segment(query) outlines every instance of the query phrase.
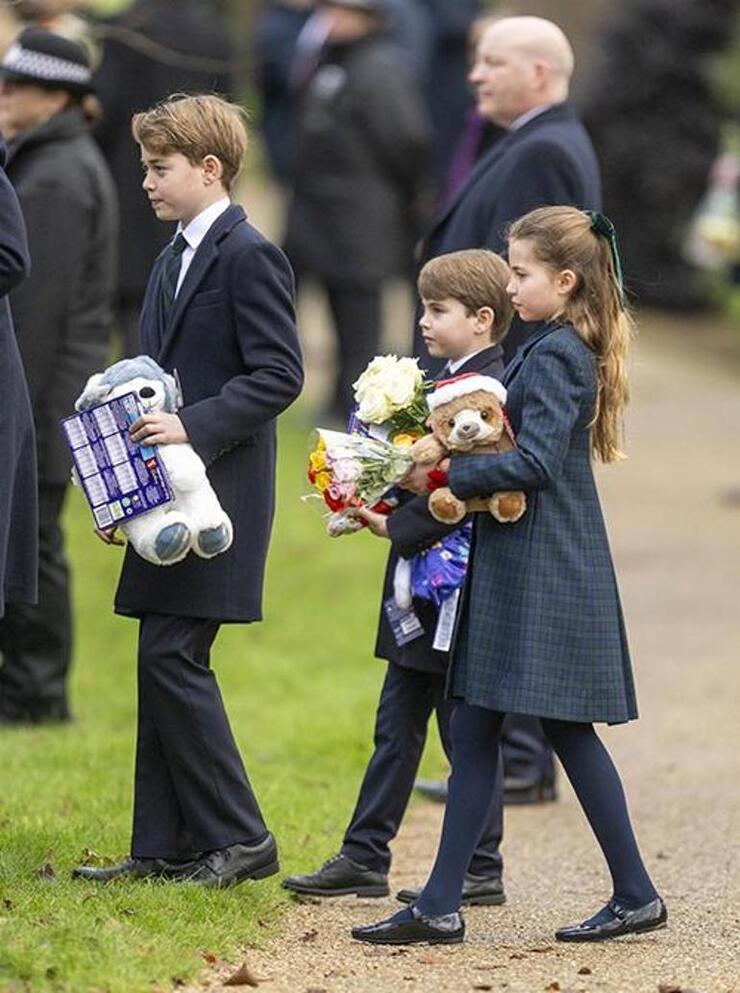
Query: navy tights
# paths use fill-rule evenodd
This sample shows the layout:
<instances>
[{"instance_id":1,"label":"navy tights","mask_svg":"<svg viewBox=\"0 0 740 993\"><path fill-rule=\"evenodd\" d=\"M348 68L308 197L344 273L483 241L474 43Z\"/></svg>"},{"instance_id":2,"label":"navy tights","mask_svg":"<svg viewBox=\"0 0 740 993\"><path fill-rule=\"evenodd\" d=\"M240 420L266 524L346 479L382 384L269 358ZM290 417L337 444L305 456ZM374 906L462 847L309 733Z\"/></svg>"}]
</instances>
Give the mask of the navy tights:
<instances>
[{"instance_id":1,"label":"navy tights","mask_svg":"<svg viewBox=\"0 0 740 993\"><path fill-rule=\"evenodd\" d=\"M482 832L499 772L498 745L504 714L460 702L452 717L453 763L440 845L431 874L415 906L426 916L441 916L458 910L465 873ZM642 861L632 829L623 788L614 764L591 724L542 719L542 725L572 785L606 859L613 880L613 894L625 907L639 907L655 899L657 894Z\"/></svg>"}]
</instances>

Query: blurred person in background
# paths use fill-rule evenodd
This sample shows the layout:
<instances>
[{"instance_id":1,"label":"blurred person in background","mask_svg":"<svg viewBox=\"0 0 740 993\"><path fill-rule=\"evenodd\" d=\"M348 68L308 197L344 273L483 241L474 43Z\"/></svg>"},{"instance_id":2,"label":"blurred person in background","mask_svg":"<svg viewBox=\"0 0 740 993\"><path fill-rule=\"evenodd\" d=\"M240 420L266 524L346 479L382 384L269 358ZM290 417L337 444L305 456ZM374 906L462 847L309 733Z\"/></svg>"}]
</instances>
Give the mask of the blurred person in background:
<instances>
[{"instance_id":1,"label":"blurred person in background","mask_svg":"<svg viewBox=\"0 0 740 993\"><path fill-rule=\"evenodd\" d=\"M326 25L327 41L314 74L303 93L299 119L292 196L288 211L285 248L299 278L313 275L327 291L338 344L338 370L325 418L328 423L344 423L353 402L352 383L378 350L380 342L382 289L387 276L410 273L414 230L413 207L421 191L426 171L430 132L417 78L397 44L386 38L383 29L390 12L385 0L323 0L319 8Z\"/></svg>"},{"instance_id":2,"label":"blurred person in background","mask_svg":"<svg viewBox=\"0 0 740 993\"><path fill-rule=\"evenodd\" d=\"M58 421L72 412L75 398L88 377L106 364L111 330L117 232L117 203L112 179L100 152L90 134L91 71L84 47L40 28L25 28L0 64L0 126L9 143L7 173L19 196L27 228L32 261L31 276L11 294L17 337L28 380L36 428L39 470L39 606L12 605L0 623L0 722L15 723L70 719L66 681L72 656L72 626L69 577L61 519L70 473L70 458Z\"/></svg>"},{"instance_id":3,"label":"blurred person in background","mask_svg":"<svg viewBox=\"0 0 740 993\"><path fill-rule=\"evenodd\" d=\"M141 191L141 164L136 146L130 139L131 116L176 92L215 93L229 97L234 93L236 67L232 46L220 17L199 0L178 0L176 5L169 0L138 0L117 16L98 22L97 33L102 43L101 65L95 75L95 85L105 113L95 135L114 177L125 222L120 231L116 323L123 340L124 355L139 354L138 316L152 264L173 234L166 225L159 224Z\"/></svg>"},{"instance_id":4,"label":"blurred person in background","mask_svg":"<svg viewBox=\"0 0 740 993\"><path fill-rule=\"evenodd\" d=\"M4 172L6 153L4 141L0 136L0 462L2 469L0 476L0 619L12 605L36 603L37 593L38 557L37 494L36 457L33 421L27 386L8 301L8 294L19 287L29 272L29 252L25 227L17 197Z\"/></svg>"}]
</instances>

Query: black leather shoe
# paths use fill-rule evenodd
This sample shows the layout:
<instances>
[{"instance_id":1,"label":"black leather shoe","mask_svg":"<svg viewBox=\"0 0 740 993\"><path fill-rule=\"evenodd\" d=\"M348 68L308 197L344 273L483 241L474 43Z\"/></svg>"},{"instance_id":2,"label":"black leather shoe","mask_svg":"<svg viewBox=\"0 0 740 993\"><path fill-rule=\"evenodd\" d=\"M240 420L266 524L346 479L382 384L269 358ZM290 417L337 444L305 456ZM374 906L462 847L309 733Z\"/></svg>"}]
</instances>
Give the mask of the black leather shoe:
<instances>
[{"instance_id":1,"label":"black leather shoe","mask_svg":"<svg viewBox=\"0 0 740 993\"><path fill-rule=\"evenodd\" d=\"M110 866L100 866L82 865L73 869L71 874L72 878L81 879L94 882L105 883L117 878L129 877L134 878L148 878L161 876L166 865L162 860L145 858L129 858L121 864Z\"/></svg>"},{"instance_id":2,"label":"black leather shoe","mask_svg":"<svg viewBox=\"0 0 740 993\"><path fill-rule=\"evenodd\" d=\"M360 897L383 897L390 894L386 875L363 866L344 855L338 854L326 861L318 870L313 873L288 877L282 883L283 887L295 893L314 896L330 897L348 895L354 895Z\"/></svg>"},{"instance_id":3,"label":"black leather shoe","mask_svg":"<svg viewBox=\"0 0 740 993\"><path fill-rule=\"evenodd\" d=\"M277 873L279 869L277 846L272 835L268 833L264 841L256 845L236 844L208 853L188 866L178 868L178 879L210 888L223 888L236 885L247 879L261 879Z\"/></svg>"},{"instance_id":4,"label":"black leather shoe","mask_svg":"<svg viewBox=\"0 0 740 993\"><path fill-rule=\"evenodd\" d=\"M502 879L498 877L480 877L467 873L464 879L461 902L465 906L482 905L500 905L506 902ZM414 903L418 898L421 892L421 888L407 888L399 891L395 896L398 901L408 904Z\"/></svg>"},{"instance_id":5,"label":"black leather shoe","mask_svg":"<svg viewBox=\"0 0 740 993\"><path fill-rule=\"evenodd\" d=\"M629 909L622 906L615 900L610 900L606 907L611 915L610 919L597 923L584 922L578 925L559 929L554 936L560 941L581 942L607 940L625 935L642 933L665 927L667 920L667 909L662 899L659 897L638 909Z\"/></svg>"},{"instance_id":6,"label":"black leather shoe","mask_svg":"<svg viewBox=\"0 0 740 993\"><path fill-rule=\"evenodd\" d=\"M420 795L433 802L446 803L447 797L447 781L443 780L432 780L417 778L414 783L414 788Z\"/></svg>"},{"instance_id":7,"label":"black leather shoe","mask_svg":"<svg viewBox=\"0 0 740 993\"><path fill-rule=\"evenodd\" d=\"M504 788L503 801L505 805L522 805L557 801L557 791L554 783L539 779L511 776L504 776Z\"/></svg>"},{"instance_id":8,"label":"black leather shoe","mask_svg":"<svg viewBox=\"0 0 740 993\"><path fill-rule=\"evenodd\" d=\"M355 940L376 944L396 945L417 944L454 944L462 942L465 934L465 923L460 914L448 915L448 918L457 918L457 926L443 927L436 923L446 918L426 918L419 916L400 921L396 919L398 915L375 924L353 928L351 934Z\"/></svg>"}]
</instances>

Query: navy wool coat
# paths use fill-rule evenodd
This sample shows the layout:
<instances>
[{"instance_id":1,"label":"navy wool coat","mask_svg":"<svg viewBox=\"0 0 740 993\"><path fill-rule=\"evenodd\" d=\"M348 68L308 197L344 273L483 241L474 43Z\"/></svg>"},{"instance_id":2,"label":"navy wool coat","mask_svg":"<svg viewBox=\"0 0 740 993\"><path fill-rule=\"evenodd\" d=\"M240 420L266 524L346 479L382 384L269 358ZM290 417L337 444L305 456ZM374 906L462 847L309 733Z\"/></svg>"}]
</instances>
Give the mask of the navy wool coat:
<instances>
[{"instance_id":1,"label":"navy wool coat","mask_svg":"<svg viewBox=\"0 0 740 993\"><path fill-rule=\"evenodd\" d=\"M433 647L434 637L438 620L438 610L432 602L414 597L413 607L425 633L402 647L397 645L383 606L394 593L393 581L399 557L408 559L428 549L445 536L459 529L460 523L453 526L440 523L428 511L428 495L413 496L408 493L405 501L389 516L387 524L391 547L385 575L375 651L376 656L407 668L444 675L448 668L449 656L447 652L436 651ZM501 379L503 369L503 351L501 345L493 345L472 356L457 370L456 375L473 372Z\"/></svg>"},{"instance_id":2,"label":"navy wool coat","mask_svg":"<svg viewBox=\"0 0 740 993\"><path fill-rule=\"evenodd\" d=\"M118 613L136 616L151 612L235 622L260 620L264 567L274 510L274 483L276 448L276 417L298 396L304 379L294 313L292 272L284 255L247 222L243 209L233 204L215 221L198 248L175 301L167 326L160 328L158 288L162 256L155 262L143 306L140 325L142 350L153 357L168 371L178 370L185 404L179 412L193 447L206 463L210 480L234 526L234 545L225 553L207 561L192 554L176 566L160 567L149 564L128 547L114 604Z\"/></svg>"},{"instance_id":3,"label":"navy wool coat","mask_svg":"<svg viewBox=\"0 0 740 993\"><path fill-rule=\"evenodd\" d=\"M12 321L7 295L25 279L29 270L29 255L25 227L17 198L2 168L5 162L5 147L0 139L0 617L4 615L6 603L36 602L38 561L36 450L34 430L28 391Z\"/></svg>"},{"instance_id":4,"label":"navy wool coat","mask_svg":"<svg viewBox=\"0 0 740 993\"><path fill-rule=\"evenodd\" d=\"M459 498L467 498L500 490L525 490L529 509L516 524L500 524L486 514L475 514L474 546L463 613L453 650L450 692L472 704L504 712L581 722L624 722L638 716L622 611L607 537L592 470L589 427L596 398L596 364L594 355L571 327L554 323L535 332L518 353L503 377L508 390L507 407L517 439L517 450L495 456L452 456L448 483Z\"/></svg>"}]
</instances>

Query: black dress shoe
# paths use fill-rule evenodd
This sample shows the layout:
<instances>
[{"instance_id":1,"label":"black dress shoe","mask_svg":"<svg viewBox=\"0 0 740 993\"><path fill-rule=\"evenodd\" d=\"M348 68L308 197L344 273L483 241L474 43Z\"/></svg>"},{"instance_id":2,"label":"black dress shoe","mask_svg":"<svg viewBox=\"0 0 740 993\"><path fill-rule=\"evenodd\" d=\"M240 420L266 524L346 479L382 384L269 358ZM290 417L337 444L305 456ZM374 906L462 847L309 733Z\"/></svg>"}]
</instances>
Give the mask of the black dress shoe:
<instances>
[{"instance_id":1,"label":"black dress shoe","mask_svg":"<svg viewBox=\"0 0 740 993\"><path fill-rule=\"evenodd\" d=\"M261 879L277 873L279 869L277 846L272 835L268 833L264 841L256 845L235 844L206 854L201 858L186 866L179 867L177 878L209 888L223 888L236 885L248 879Z\"/></svg>"},{"instance_id":2,"label":"black dress shoe","mask_svg":"<svg viewBox=\"0 0 740 993\"><path fill-rule=\"evenodd\" d=\"M459 913L447 915L441 918L425 918L412 908L412 916L399 920L398 914L388 919L372 925L352 928L351 934L354 939L368 943L394 945L419 944L454 944L462 942L465 934L465 922Z\"/></svg>"},{"instance_id":3,"label":"black dress shoe","mask_svg":"<svg viewBox=\"0 0 740 993\"><path fill-rule=\"evenodd\" d=\"M126 877L137 878L148 878L161 876L166 865L162 860L150 858L129 858L121 864L110 866L95 866L85 865L79 866L72 870L71 876L73 878L102 883L108 882L114 879Z\"/></svg>"},{"instance_id":4,"label":"black dress shoe","mask_svg":"<svg viewBox=\"0 0 740 993\"><path fill-rule=\"evenodd\" d=\"M443 780L432 780L417 778L414 783L414 788L420 795L433 802L446 803L447 797L447 781Z\"/></svg>"},{"instance_id":5,"label":"black dress shoe","mask_svg":"<svg viewBox=\"0 0 740 993\"><path fill-rule=\"evenodd\" d=\"M502 879L498 877L480 877L467 873L464 880L462 892L461 903L466 906L479 905L500 905L506 902ZM421 892L421 888L407 888L399 891L395 896L398 901L408 904L414 903L418 898Z\"/></svg>"},{"instance_id":6,"label":"black dress shoe","mask_svg":"<svg viewBox=\"0 0 740 993\"><path fill-rule=\"evenodd\" d=\"M360 897L383 897L390 894L386 875L363 866L344 855L338 854L326 861L318 870L313 873L288 877L282 883L283 887L295 893L314 896L331 897L347 895L354 895Z\"/></svg>"},{"instance_id":7,"label":"black dress shoe","mask_svg":"<svg viewBox=\"0 0 740 993\"><path fill-rule=\"evenodd\" d=\"M667 909L662 899L659 897L638 909L629 909L622 906L615 900L610 900L605 909L610 915L607 919L598 922L586 921L578 925L559 929L554 936L560 941L581 942L607 940L625 935L642 933L665 927L667 920Z\"/></svg>"},{"instance_id":8,"label":"black dress shoe","mask_svg":"<svg viewBox=\"0 0 740 993\"><path fill-rule=\"evenodd\" d=\"M557 801L557 792L554 782L547 781L537 778L533 779L528 777L504 776L504 786L503 801L505 805L522 805Z\"/></svg>"}]
</instances>

